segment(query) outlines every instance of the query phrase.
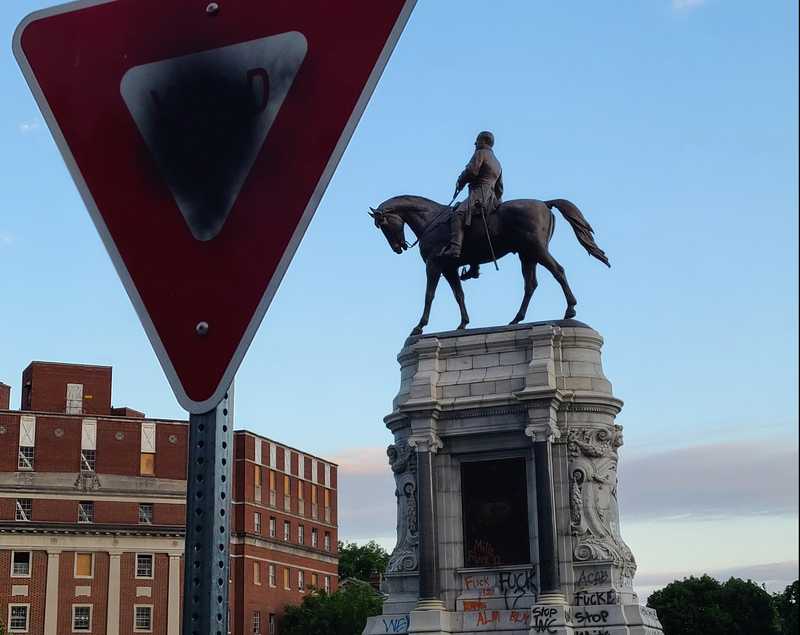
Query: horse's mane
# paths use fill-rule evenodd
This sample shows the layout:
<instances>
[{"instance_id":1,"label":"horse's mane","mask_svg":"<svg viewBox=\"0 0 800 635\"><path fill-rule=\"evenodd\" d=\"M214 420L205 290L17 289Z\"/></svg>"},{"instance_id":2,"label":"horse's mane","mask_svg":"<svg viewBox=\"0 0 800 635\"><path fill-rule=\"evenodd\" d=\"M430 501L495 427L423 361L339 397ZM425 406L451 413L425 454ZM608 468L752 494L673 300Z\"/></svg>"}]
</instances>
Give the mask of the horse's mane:
<instances>
[{"instance_id":1,"label":"horse's mane","mask_svg":"<svg viewBox=\"0 0 800 635\"><path fill-rule=\"evenodd\" d=\"M437 212L447 207L445 205L424 197L415 195L400 195L388 199L379 205L379 209L386 211L411 208L419 210L427 208L431 211Z\"/></svg>"}]
</instances>

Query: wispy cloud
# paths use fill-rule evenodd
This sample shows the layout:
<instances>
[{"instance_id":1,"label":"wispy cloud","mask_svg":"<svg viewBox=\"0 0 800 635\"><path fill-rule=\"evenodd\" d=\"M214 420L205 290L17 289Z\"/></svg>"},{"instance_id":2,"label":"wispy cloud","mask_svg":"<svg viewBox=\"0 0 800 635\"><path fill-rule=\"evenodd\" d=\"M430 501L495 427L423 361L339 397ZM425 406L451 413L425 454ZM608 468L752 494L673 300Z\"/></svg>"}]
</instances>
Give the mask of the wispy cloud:
<instances>
[{"instance_id":1,"label":"wispy cloud","mask_svg":"<svg viewBox=\"0 0 800 635\"><path fill-rule=\"evenodd\" d=\"M798 453L796 439L777 439L772 441L741 441L673 449L656 454L625 456L624 449L620 467L620 502L624 519L655 518L677 521L690 519L751 515L797 514L798 508Z\"/></svg>"},{"instance_id":2,"label":"wispy cloud","mask_svg":"<svg viewBox=\"0 0 800 635\"><path fill-rule=\"evenodd\" d=\"M672 5L673 9L680 11L690 10L698 7L704 4L706 0L672 0Z\"/></svg>"},{"instance_id":3,"label":"wispy cloud","mask_svg":"<svg viewBox=\"0 0 800 635\"><path fill-rule=\"evenodd\" d=\"M394 492L394 479L389 465L385 447L370 447L349 450L331 458L339 465L338 480L340 534L343 540L362 540L369 537L385 537L394 534L396 507Z\"/></svg>"},{"instance_id":4,"label":"wispy cloud","mask_svg":"<svg viewBox=\"0 0 800 635\"><path fill-rule=\"evenodd\" d=\"M623 522L653 519L675 523L717 518L798 514L798 449L794 438L756 441L749 440L672 449L657 453L627 455L623 446L621 459L619 494ZM385 446L349 450L333 458L340 466L340 516L342 537L387 536L393 532L395 520L394 480L388 464Z\"/></svg>"},{"instance_id":5,"label":"wispy cloud","mask_svg":"<svg viewBox=\"0 0 800 635\"><path fill-rule=\"evenodd\" d=\"M32 120L24 121L18 124L18 129L21 134L25 135L33 133L39 130L41 126L40 122L36 119Z\"/></svg>"}]
</instances>

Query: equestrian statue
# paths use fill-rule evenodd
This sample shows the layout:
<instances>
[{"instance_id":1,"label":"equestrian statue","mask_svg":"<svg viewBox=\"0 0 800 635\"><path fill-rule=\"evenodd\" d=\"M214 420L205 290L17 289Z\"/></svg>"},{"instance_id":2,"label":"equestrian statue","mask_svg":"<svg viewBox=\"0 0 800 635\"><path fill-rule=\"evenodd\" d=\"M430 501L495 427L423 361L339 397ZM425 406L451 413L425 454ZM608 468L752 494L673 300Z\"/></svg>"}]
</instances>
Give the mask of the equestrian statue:
<instances>
[{"instance_id":1,"label":"equestrian statue","mask_svg":"<svg viewBox=\"0 0 800 635\"><path fill-rule=\"evenodd\" d=\"M536 268L539 263L553 275L563 290L567 304L564 319L574 318L577 301L568 284L563 268L549 252L548 247L555 228L555 217L551 210L555 207L571 225L580 244L593 256L610 267L609 259L594 241L593 229L576 206L566 199L547 200L519 199L503 202L502 168L493 151L494 137L491 132L483 131L477 137L472 158L458 178L453 199L447 206L420 196L404 195L388 199L369 212L375 224L383 233L393 251L399 254L419 243L420 253L426 267L427 282L423 315L410 335L419 335L428 323L431 306L440 277L444 276L451 288L460 309L461 321L457 329L465 329L469 321L461 281L479 277L479 265L497 260L510 253L518 254L521 264L524 286L522 303L511 324L520 323L525 317L531 297L537 285ZM406 223L418 239L410 246L405 239L404 228ZM467 199L453 208L453 203L466 185L469 193ZM468 265L469 269L459 274L459 267Z\"/></svg>"}]
</instances>

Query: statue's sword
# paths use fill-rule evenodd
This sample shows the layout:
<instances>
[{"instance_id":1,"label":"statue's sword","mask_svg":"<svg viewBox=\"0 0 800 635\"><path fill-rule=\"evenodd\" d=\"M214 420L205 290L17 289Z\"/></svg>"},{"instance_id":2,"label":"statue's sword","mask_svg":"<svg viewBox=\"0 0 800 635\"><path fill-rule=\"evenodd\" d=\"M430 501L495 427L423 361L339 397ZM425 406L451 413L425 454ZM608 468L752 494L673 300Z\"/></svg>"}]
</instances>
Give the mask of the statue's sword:
<instances>
[{"instance_id":1,"label":"statue's sword","mask_svg":"<svg viewBox=\"0 0 800 635\"><path fill-rule=\"evenodd\" d=\"M486 233L487 239L489 246L492 259L495 267L498 272L499 268L496 258L491 239L487 221L485 213L485 205L481 205L481 215Z\"/></svg>"}]
</instances>

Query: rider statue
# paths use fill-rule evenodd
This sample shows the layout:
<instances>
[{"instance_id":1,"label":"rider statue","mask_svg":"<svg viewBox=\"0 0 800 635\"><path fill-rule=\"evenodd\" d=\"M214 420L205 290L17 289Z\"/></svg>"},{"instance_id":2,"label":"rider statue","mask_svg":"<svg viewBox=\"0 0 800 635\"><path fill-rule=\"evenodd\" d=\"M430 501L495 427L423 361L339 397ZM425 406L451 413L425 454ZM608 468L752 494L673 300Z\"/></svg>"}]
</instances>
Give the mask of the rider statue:
<instances>
[{"instance_id":1,"label":"rider statue","mask_svg":"<svg viewBox=\"0 0 800 635\"><path fill-rule=\"evenodd\" d=\"M450 231L450 243L441 251L440 256L456 259L460 257L465 228L470 226L473 213L489 216L499 205L503 195L502 168L493 151L494 135L488 131L478 133L475 143L475 151L469 162L457 179L454 199L466 184L469 190L468 198L459 205L451 218ZM473 263L468 272L461 275L462 279L477 278L479 274L478 263Z\"/></svg>"}]
</instances>

